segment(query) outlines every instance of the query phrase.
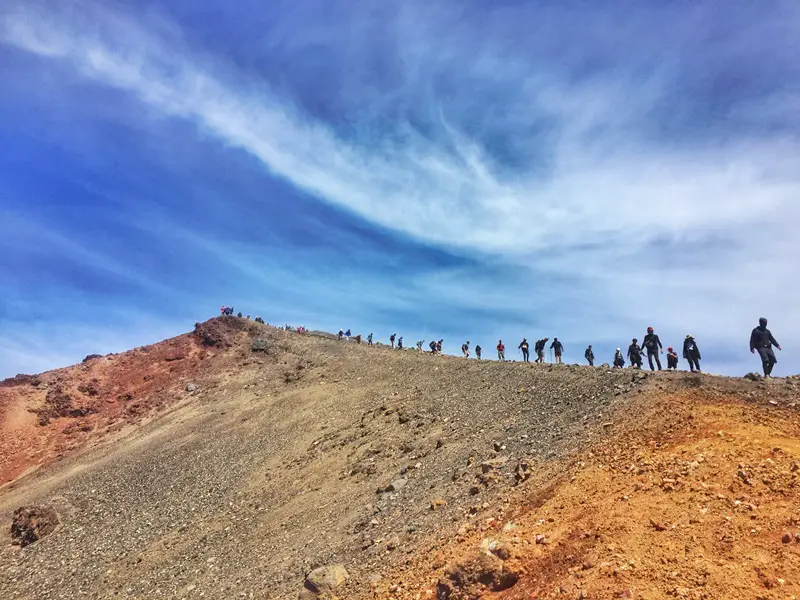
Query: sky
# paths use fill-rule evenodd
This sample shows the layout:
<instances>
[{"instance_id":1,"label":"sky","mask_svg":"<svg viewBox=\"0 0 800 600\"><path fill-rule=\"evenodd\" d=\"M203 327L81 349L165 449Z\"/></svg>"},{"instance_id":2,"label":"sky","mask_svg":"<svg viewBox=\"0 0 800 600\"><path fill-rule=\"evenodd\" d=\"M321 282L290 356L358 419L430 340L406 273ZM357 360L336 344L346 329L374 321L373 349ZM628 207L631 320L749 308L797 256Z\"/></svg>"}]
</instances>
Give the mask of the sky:
<instances>
[{"instance_id":1,"label":"sky","mask_svg":"<svg viewBox=\"0 0 800 600\"><path fill-rule=\"evenodd\" d=\"M290 0L222 2L207 0L4 0L0 13L0 378L70 365L93 353L117 352L186 332L227 305L272 323L404 337L405 343L443 338L445 350L455 354L467 339L490 355L501 338L515 360L520 339L559 338L565 345L565 362L581 362L588 343L602 363L653 325L663 342L679 349L687 333L695 337L709 372L739 376L761 366L748 349L749 332L762 315L783 347L775 375L800 373L800 236L800 3L793 0L752 2L647 0L601 3L585 0L408 0L401 3L366 0Z\"/></svg>"}]
</instances>

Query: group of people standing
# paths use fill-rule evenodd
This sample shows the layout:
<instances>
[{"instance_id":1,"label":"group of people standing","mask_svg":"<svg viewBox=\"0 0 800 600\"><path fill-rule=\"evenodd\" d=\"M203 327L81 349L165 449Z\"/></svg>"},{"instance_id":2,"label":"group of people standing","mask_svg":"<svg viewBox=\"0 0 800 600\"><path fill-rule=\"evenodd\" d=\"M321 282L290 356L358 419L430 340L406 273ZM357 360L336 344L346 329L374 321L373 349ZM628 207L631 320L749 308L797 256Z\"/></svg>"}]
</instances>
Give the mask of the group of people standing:
<instances>
[{"instance_id":1,"label":"group of people standing","mask_svg":"<svg viewBox=\"0 0 800 600\"><path fill-rule=\"evenodd\" d=\"M633 338L632 342L628 349L627 356L630 361L632 368L641 369L643 365L643 356L646 354L651 371L662 370L660 355L664 353L663 345L659 337L654 331L654 327L649 327L640 347L637 338ZM692 335L686 335L683 346L683 357L688 361L691 372L700 372L700 366L699 362L702 358L697 343ZM667 370L677 370L679 357L672 347L667 347ZM616 348L613 364L614 368L623 368L625 364L625 359L620 348ZM593 365L594 356L590 345L586 352L586 359L591 355L590 365Z\"/></svg>"}]
</instances>

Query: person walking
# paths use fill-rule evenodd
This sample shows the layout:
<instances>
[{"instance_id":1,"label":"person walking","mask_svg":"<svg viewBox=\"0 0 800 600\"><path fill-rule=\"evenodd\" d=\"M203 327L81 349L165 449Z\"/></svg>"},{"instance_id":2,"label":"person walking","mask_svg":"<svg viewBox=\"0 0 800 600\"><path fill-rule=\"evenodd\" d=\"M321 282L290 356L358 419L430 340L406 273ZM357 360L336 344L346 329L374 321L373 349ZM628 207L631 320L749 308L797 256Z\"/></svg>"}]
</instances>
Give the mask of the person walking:
<instances>
[{"instance_id":1,"label":"person walking","mask_svg":"<svg viewBox=\"0 0 800 600\"><path fill-rule=\"evenodd\" d=\"M341 328L338 333L338 338L340 342L342 340L344 335L344 332ZM288 327L287 325L287 329L288 331Z\"/></svg>"},{"instance_id":2,"label":"person walking","mask_svg":"<svg viewBox=\"0 0 800 600\"><path fill-rule=\"evenodd\" d=\"M589 345L586 350L585 353L585 357L589 365L593 367L595 358L594 353L593 355L592 345Z\"/></svg>"},{"instance_id":3,"label":"person walking","mask_svg":"<svg viewBox=\"0 0 800 600\"><path fill-rule=\"evenodd\" d=\"M553 341L550 347L554 351L555 357L555 364L562 364L563 345L558 339L557 337L554 337Z\"/></svg>"},{"instance_id":4,"label":"person walking","mask_svg":"<svg viewBox=\"0 0 800 600\"><path fill-rule=\"evenodd\" d=\"M668 370L677 370L679 357L672 347L669 347L667 351L667 365Z\"/></svg>"},{"instance_id":5,"label":"person walking","mask_svg":"<svg viewBox=\"0 0 800 600\"><path fill-rule=\"evenodd\" d=\"M436 354L436 350L437 346L436 341L431 341L429 345L430 349L432 354Z\"/></svg>"},{"instance_id":6,"label":"person walking","mask_svg":"<svg viewBox=\"0 0 800 600\"><path fill-rule=\"evenodd\" d=\"M367 342L369 346L373 345L373 334L372 332L368 335L367 340Z\"/></svg>"},{"instance_id":7,"label":"person walking","mask_svg":"<svg viewBox=\"0 0 800 600\"><path fill-rule=\"evenodd\" d=\"M643 360L642 357L642 349L638 344L638 340L635 338L633 338L632 343L629 347L628 352L628 357L631 363L631 367L637 369L641 369Z\"/></svg>"},{"instance_id":8,"label":"person walking","mask_svg":"<svg viewBox=\"0 0 800 600\"><path fill-rule=\"evenodd\" d=\"M436 342L436 350L437 354L441 354L442 353L442 349L443 339L441 339Z\"/></svg>"},{"instance_id":9,"label":"person walking","mask_svg":"<svg viewBox=\"0 0 800 600\"><path fill-rule=\"evenodd\" d=\"M399 350L403 350L403 338L401 335L398 340L398 348Z\"/></svg>"},{"instance_id":10,"label":"person walking","mask_svg":"<svg viewBox=\"0 0 800 600\"><path fill-rule=\"evenodd\" d=\"M470 342L466 340L466 344L462 344L461 351L462 349L462 354L464 358L469 358L470 354L470 350L469 348Z\"/></svg>"},{"instance_id":11,"label":"person walking","mask_svg":"<svg viewBox=\"0 0 800 600\"><path fill-rule=\"evenodd\" d=\"M701 359L700 351L692 335L687 335L684 341L683 352L683 356L689 363L691 373L692 372L701 372L699 362Z\"/></svg>"},{"instance_id":12,"label":"person walking","mask_svg":"<svg viewBox=\"0 0 800 600\"><path fill-rule=\"evenodd\" d=\"M482 349L480 345L476 345L475 349L476 357L479 361L480 359L481 361Z\"/></svg>"},{"instance_id":13,"label":"person walking","mask_svg":"<svg viewBox=\"0 0 800 600\"><path fill-rule=\"evenodd\" d=\"M523 357L523 362L529 362L529 345L527 339L525 337L517 348L522 351Z\"/></svg>"},{"instance_id":14,"label":"person walking","mask_svg":"<svg viewBox=\"0 0 800 600\"><path fill-rule=\"evenodd\" d=\"M505 348L503 343L500 339L497 345L498 360L504 363L505 359L504 352Z\"/></svg>"},{"instance_id":15,"label":"person walking","mask_svg":"<svg viewBox=\"0 0 800 600\"><path fill-rule=\"evenodd\" d=\"M417 342L416 345L418 352L422 353L422 347L424 343L424 340L421 340Z\"/></svg>"},{"instance_id":16,"label":"person walking","mask_svg":"<svg viewBox=\"0 0 800 600\"><path fill-rule=\"evenodd\" d=\"M613 365L614 368L623 368L625 364L625 361L620 348L617 348L614 356Z\"/></svg>"},{"instance_id":17,"label":"person walking","mask_svg":"<svg viewBox=\"0 0 800 600\"><path fill-rule=\"evenodd\" d=\"M653 327L648 327L646 336L643 341L643 346L646 352L650 369L654 372L655 368L653 362L654 357L659 371L662 369L659 356L659 353L663 353L663 346L658 335L654 333Z\"/></svg>"},{"instance_id":18,"label":"person walking","mask_svg":"<svg viewBox=\"0 0 800 600\"><path fill-rule=\"evenodd\" d=\"M537 354L537 358L536 358L535 362L541 363L545 363L545 356L544 349L549 338L544 338L537 341L535 346L535 350Z\"/></svg>"},{"instance_id":19,"label":"person walking","mask_svg":"<svg viewBox=\"0 0 800 600\"><path fill-rule=\"evenodd\" d=\"M770 379L773 368L777 361L775 354L772 348L773 344L780 352L782 350L780 345L775 339L767 327L768 320L762 317L759 321L759 326L753 329L750 340L750 352L754 354L757 350L761 360L765 378Z\"/></svg>"},{"instance_id":20,"label":"person walking","mask_svg":"<svg viewBox=\"0 0 800 600\"><path fill-rule=\"evenodd\" d=\"M391 349L394 349L395 345L396 334L394 332L390 337L390 341Z\"/></svg>"}]
</instances>

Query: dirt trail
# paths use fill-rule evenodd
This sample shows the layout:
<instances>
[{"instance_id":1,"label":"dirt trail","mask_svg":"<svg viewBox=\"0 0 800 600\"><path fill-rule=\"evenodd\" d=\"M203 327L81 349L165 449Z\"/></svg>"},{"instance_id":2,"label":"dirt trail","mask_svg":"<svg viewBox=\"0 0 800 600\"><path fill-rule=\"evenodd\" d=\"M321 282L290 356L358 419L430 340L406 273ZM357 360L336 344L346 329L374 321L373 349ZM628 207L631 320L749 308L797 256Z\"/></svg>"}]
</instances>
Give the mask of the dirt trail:
<instances>
[{"instance_id":1,"label":"dirt trail","mask_svg":"<svg viewBox=\"0 0 800 600\"><path fill-rule=\"evenodd\" d=\"M50 536L29 546L0 545L0 598L298 598L305 576L315 567L343 564L350 576L334 591L339 598L451 599L488 598L787 598L800 594L800 496L800 423L797 379L775 380L772 384L681 373L653 374L597 368L488 362L397 351L276 330L239 319L217 319L198 325L194 333L119 355L91 359L81 365L0 384L0 471L9 483L0 490L0 518L8 523L15 508L29 503L53 506L62 522Z\"/></svg>"}]
</instances>

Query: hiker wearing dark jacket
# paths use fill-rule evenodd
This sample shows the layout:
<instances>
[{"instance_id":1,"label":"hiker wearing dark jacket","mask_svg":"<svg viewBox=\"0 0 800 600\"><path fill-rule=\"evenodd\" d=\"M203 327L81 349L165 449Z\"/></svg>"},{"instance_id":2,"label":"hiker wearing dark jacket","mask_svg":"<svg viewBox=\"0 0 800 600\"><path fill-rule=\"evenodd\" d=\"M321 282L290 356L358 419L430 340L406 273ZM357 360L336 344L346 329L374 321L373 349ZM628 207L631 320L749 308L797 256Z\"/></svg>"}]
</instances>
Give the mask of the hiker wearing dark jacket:
<instances>
[{"instance_id":1,"label":"hiker wearing dark jacket","mask_svg":"<svg viewBox=\"0 0 800 600\"><path fill-rule=\"evenodd\" d=\"M658 335L654 333L653 327L648 327L646 336L643 341L643 347L646 352L651 371L655 370L653 359L654 357L659 371L662 369L658 352L663 353L663 346Z\"/></svg>"},{"instance_id":2,"label":"hiker wearing dark jacket","mask_svg":"<svg viewBox=\"0 0 800 600\"><path fill-rule=\"evenodd\" d=\"M550 348L554 350L555 356L555 360L556 364L562 364L563 347L562 343L555 337L550 347Z\"/></svg>"},{"instance_id":3,"label":"hiker wearing dark jacket","mask_svg":"<svg viewBox=\"0 0 800 600\"><path fill-rule=\"evenodd\" d=\"M437 346L436 341L431 341L429 345L430 349L432 354L436 354L436 348Z\"/></svg>"},{"instance_id":4,"label":"hiker wearing dark jacket","mask_svg":"<svg viewBox=\"0 0 800 600\"><path fill-rule=\"evenodd\" d=\"M689 363L690 371L695 372L695 370L700 373L700 368L699 361L701 357L699 349L694 339L691 335L687 335L684 342L683 349L683 356Z\"/></svg>"},{"instance_id":5,"label":"hiker wearing dark jacket","mask_svg":"<svg viewBox=\"0 0 800 600\"><path fill-rule=\"evenodd\" d=\"M613 365L614 368L623 368L625 364L625 361L620 348L617 348L614 356Z\"/></svg>"},{"instance_id":6,"label":"hiker wearing dark jacket","mask_svg":"<svg viewBox=\"0 0 800 600\"><path fill-rule=\"evenodd\" d=\"M523 362L529 362L529 344L526 338L524 338L518 347L522 352L523 356Z\"/></svg>"},{"instance_id":7,"label":"hiker wearing dark jacket","mask_svg":"<svg viewBox=\"0 0 800 600\"><path fill-rule=\"evenodd\" d=\"M476 356L479 361L481 358L482 353L482 349L480 345L476 345L475 350Z\"/></svg>"},{"instance_id":8,"label":"hiker wearing dark jacket","mask_svg":"<svg viewBox=\"0 0 800 600\"><path fill-rule=\"evenodd\" d=\"M594 366L594 361L595 357L593 353L592 347L593 346L589 345L585 352L585 357L589 364L589 366Z\"/></svg>"},{"instance_id":9,"label":"hiker wearing dark jacket","mask_svg":"<svg viewBox=\"0 0 800 600\"><path fill-rule=\"evenodd\" d=\"M771 378L771 373L774 366L777 362L772 346L774 345L780 351L781 347L767 328L767 319L762 317L759 321L759 326L753 329L750 340L750 349L752 354L758 351L761 359L765 378Z\"/></svg>"},{"instance_id":10,"label":"hiker wearing dark jacket","mask_svg":"<svg viewBox=\"0 0 800 600\"><path fill-rule=\"evenodd\" d=\"M548 338L544 338L537 341L535 345L535 349L537 356L535 362L544 363L544 349Z\"/></svg>"},{"instance_id":11,"label":"hiker wearing dark jacket","mask_svg":"<svg viewBox=\"0 0 800 600\"><path fill-rule=\"evenodd\" d=\"M396 334L393 333L390 337L390 344L392 349L394 349L395 345Z\"/></svg>"},{"instance_id":12,"label":"hiker wearing dark jacket","mask_svg":"<svg viewBox=\"0 0 800 600\"><path fill-rule=\"evenodd\" d=\"M638 340L634 338L628 350L628 357L631 363L631 367L638 369L641 369L643 360L642 359L642 348L638 344Z\"/></svg>"}]
</instances>

